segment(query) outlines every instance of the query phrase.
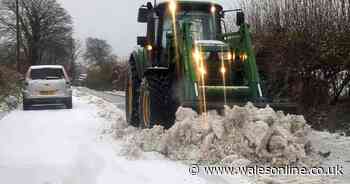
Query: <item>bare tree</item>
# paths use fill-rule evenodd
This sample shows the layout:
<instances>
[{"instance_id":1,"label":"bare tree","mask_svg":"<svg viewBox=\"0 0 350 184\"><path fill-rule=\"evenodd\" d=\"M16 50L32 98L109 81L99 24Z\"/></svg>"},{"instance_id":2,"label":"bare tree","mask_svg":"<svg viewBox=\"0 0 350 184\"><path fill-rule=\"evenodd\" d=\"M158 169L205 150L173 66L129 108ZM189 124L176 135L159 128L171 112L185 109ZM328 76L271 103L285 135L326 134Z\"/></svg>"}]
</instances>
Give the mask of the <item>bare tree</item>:
<instances>
[{"instance_id":1,"label":"bare tree","mask_svg":"<svg viewBox=\"0 0 350 184\"><path fill-rule=\"evenodd\" d=\"M0 43L0 65L3 64L15 63L16 58L15 57L16 55L15 46L13 42L2 42L4 43Z\"/></svg>"},{"instance_id":2,"label":"bare tree","mask_svg":"<svg viewBox=\"0 0 350 184\"><path fill-rule=\"evenodd\" d=\"M99 65L103 65L103 64L114 60L113 57L116 57L112 55L112 47L108 44L106 40L104 40L96 38L91 38L91 37L86 39L86 50L84 54L84 58L91 64Z\"/></svg>"},{"instance_id":3,"label":"bare tree","mask_svg":"<svg viewBox=\"0 0 350 184\"><path fill-rule=\"evenodd\" d=\"M70 50L66 48L71 44L72 36L72 20L68 13L58 4L56 0L19 0L20 10L19 14L20 14L21 39L23 52L30 65L57 63L64 62L70 56ZM11 39L15 38L15 33L16 29L15 24L15 0L3 0L0 10L0 24L1 25L0 31L6 31Z\"/></svg>"},{"instance_id":4,"label":"bare tree","mask_svg":"<svg viewBox=\"0 0 350 184\"><path fill-rule=\"evenodd\" d=\"M81 40L73 40L73 38L71 43L70 50L71 48L70 55L70 68L69 72L71 77L72 77L73 81L79 78L79 70L78 72L79 64L77 62L78 58L80 58L82 54L82 45L80 41Z\"/></svg>"},{"instance_id":5,"label":"bare tree","mask_svg":"<svg viewBox=\"0 0 350 184\"><path fill-rule=\"evenodd\" d=\"M118 61L118 62L114 64L113 68L112 81L113 85L113 89L120 91L123 91L126 85L127 78L128 72L128 58L123 58Z\"/></svg>"}]
</instances>

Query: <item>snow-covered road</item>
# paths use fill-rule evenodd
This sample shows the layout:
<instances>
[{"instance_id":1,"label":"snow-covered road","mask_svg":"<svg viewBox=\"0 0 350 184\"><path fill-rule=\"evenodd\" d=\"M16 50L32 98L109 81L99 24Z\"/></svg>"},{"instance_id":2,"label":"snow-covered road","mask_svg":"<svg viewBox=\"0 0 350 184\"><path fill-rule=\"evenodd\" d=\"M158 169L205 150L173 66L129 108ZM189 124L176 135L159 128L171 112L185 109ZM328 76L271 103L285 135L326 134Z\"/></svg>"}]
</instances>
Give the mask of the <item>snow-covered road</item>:
<instances>
[{"instance_id":1,"label":"snow-covered road","mask_svg":"<svg viewBox=\"0 0 350 184\"><path fill-rule=\"evenodd\" d=\"M0 120L0 184L97 184L120 183L132 183L136 184L147 183L153 184L162 183L176 184L181 183L190 184L213 183L217 184L224 183L250 183L248 178L243 177L227 178L207 178L196 176L191 176L188 172L188 166L182 164L177 162L170 161L155 153L145 153L141 160L130 160L117 154L120 148L119 144L105 138L101 138L102 128L110 123L105 119L101 118L98 113L101 109L89 100L93 97L82 97L74 96L74 110L59 109L26 111L18 110L12 112Z\"/></svg>"}]
</instances>

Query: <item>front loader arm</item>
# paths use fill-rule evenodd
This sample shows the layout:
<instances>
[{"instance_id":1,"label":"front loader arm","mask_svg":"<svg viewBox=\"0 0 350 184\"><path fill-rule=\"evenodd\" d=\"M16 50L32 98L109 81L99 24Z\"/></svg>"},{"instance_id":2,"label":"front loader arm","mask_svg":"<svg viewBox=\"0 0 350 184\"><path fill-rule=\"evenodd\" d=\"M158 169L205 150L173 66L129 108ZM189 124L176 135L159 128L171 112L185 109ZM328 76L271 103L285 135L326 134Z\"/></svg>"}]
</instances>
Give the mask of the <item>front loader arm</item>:
<instances>
[{"instance_id":1,"label":"front loader arm","mask_svg":"<svg viewBox=\"0 0 350 184\"><path fill-rule=\"evenodd\" d=\"M245 23L241 25L239 31L225 34L223 34L223 39L230 47L235 53L235 56L239 57L240 60L242 60L242 56L246 55L248 57L247 58L244 64L245 71L245 75L247 79L249 82L249 86L251 90L251 96L256 99L258 98L262 98L263 96L260 84L260 80L259 76L258 69L256 62L255 52L253 48L251 36L251 34L249 30L249 25Z\"/></svg>"},{"instance_id":2,"label":"front loader arm","mask_svg":"<svg viewBox=\"0 0 350 184\"><path fill-rule=\"evenodd\" d=\"M193 57L192 52L195 46L190 29L191 23L184 21L177 31L175 36L172 34L168 36L167 51L169 55L169 61L170 65L174 66L175 68L178 83L178 87L181 91L181 95L182 100L187 101L195 101L198 97L198 86L196 87L197 78L195 62L193 61Z\"/></svg>"}]
</instances>

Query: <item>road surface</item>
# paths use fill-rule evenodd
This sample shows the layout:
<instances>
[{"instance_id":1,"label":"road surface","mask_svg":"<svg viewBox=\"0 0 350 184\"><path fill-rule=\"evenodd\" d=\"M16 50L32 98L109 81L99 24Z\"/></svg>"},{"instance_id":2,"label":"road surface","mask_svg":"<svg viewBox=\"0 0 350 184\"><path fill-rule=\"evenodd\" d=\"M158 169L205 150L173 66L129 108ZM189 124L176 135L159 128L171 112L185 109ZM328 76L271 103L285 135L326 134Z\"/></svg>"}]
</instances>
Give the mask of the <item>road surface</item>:
<instances>
[{"instance_id":1,"label":"road surface","mask_svg":"<svg viewBox=\"0 0 350 184\"><path fill-rule=\"evenodd\" d=\"M137 160L130 160L122 156L117 155L122 143L114 142L107 139L101 138L101 129L111 122L100 117L98 113L101 109L93 102L88 100L94 97L84 96L74 96L74 109L70 110L63 109L59 109L23 111L19 109L10 113L0 120L0 184L96 184L123 183L140 184L144 183L155 184L161 183L176 184L182 183L187 184L196 184L213 183L217 184L242 183L251 183L248 179L243 177L239 177L229 180L221 178L206 178L198 176L191 176L188 172L188 166L182 164L174 161L170 161L155 153L144 153L143 159Z\"/></svg>"},{"instance_id":2,"label":"road surface","mask_svg":"<svg viewBox=\"0 0 350 184\"><path fill-rule=\"evenodd\" d=\"M111 103L115 105L120 109L124 110L125 108L125 96L112 94L110 93L100 91L96 91L88 88L82 87L80 87L79 90L85 92L89 93L93 95L103 99L110 103Z\"/></svg>"},{"instance_id":3,"label":"road surface","mask_svg":"<svg viewBox=\"0 0 350 184\"><path fill-rule=\"evenodd\" d=\"M0 112L0 120L7 114L4 112Z\"/></svg>"}]
</instances>

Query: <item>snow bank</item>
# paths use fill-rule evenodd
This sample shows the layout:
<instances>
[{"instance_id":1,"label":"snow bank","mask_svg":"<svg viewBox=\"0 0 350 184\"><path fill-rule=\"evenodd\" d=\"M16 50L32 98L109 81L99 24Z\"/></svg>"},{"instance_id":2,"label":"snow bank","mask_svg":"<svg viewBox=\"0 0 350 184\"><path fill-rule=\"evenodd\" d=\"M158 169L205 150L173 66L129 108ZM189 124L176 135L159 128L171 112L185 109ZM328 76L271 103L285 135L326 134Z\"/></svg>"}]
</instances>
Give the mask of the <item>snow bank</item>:
<instances>
[{"instance_id":1,"label":"snow bank","mask_svg":"<svg viewBox=\"0 0 350 184\"><path fill-rule=\"evenodd\" d=\"M294 165L313 166L319 164L318 157L313 151L308 136L311 130L302 116L290 115L286 115L281 112L276 112L269 107L263 109L259 109L250 104L244 107L225 108L225 116L220 116L214 111L208 113L200 116L190 109L180 108L177 113L177 120L175 125L169 130L165 130L161 127L157 126L150 130L146 130L130 132L124 138L127 143L128 148L132 153L139 148L145 151L154 151L159 152L174 160L185 160L212 163L224 162L230 164L240 159L247 163L247 160L254 163L269 164L278 166L285 165Z\"/></svg>"},{"instance_id":2,"label":"snow bank","mask_svg":"<svg viewBox=\"0 0 350 184\"><path fill-rule=\"evenodd\" d=\"M145 159L145 152L153 152L151 154L161 154L171 159L193 164L195 162L214 164L223 164L232 166L255 165L260 165L264 166L273 165L277 166L285 164L308 166L318 166L321 160L315 150L325 152L332 151L331 156L322 160L322 166L334 166L333 160L341 159L343 166L345 160L349 160L348 155L344 147L348 146L349 140L342 137L327 133L312 131L302 116L286 115L281 112L275 112L272 108L258 109L250 104L244 107L225 108L226 117L220 116L215 112L209 112L206 116L198 114L190 109L182 108L178 109L176 125L167 131L159 126L149 130L142 130L129 126L125 120L125 114L114 105L97 97L91 95L87 92L76 90L75 95L97 106L99 116L110 121L102 121L101 130L102 136L111 140L113 144L114 150L117 154L132 160ZM339 178L324 176L259 176L251 178L256 184L279 183L293 184L297 183L348 183L349 179L345 177L341 177L339 182ZM349 170L347 166L343 169Z\"/></svg>"},{"instance_id":3,"label":"snow bank","mask_svg":"<svg viewBox=\"0 0 350 184\"><path fill-rule=\"evenodd\" d=\"M101 130L103 134L111 134L124 145L119 154L136 160L144 152L158 152L174 160L205 162L206 163L218 163L223 162L226 164L246 164L265 164L277 166L289 165L315 166L320 164L320 158L312 148L309 138L312 129L307 125L303 116L291 115L286 115L282 112L277 112L269 107L262 109L256 108L252 104L248 104L244 107L238 107L230 108L226 107L225 112L225 116L220 116L215 111L211 111L206 114L199 115L191 109L185 108L179 108L176 115L177 118L174 126L168 130L163 129L163 127L156 126L152 129L141 130L130 126L126 123L124 113L113 105L97 97L87 95L80 91L75 94L97 105L101 111L97 112L99 116L114 123L104 125Z\"/></svg>"},{"instance_id":4,"label":"snow bank","mask_svg":"<svg viewBox=\"0 0 350 184\"><path fill-rule=\"evenodd\" d=\"M114 95L119 96L125 97L125 91L120 91L115 90L111 91L105 91L105 93Z\"/></svg>"},{"instance_id":5,"label":"snow bank","mask_svg":"<svg viewBox=\"0 0 350 184\"><path fill-rule=\"evenodd\" d=\"M106 123L101 126L101 130L103 134L113 133L114 134L118 134L121 138L123 135L121 134L125 131L121 132L116 131L121 130L128 126L124 117L125 117L124 112L123 112L114 105L108 102L107 102L101 98L91 95L86 92L79 90L81 88L75 88L78 90L74 90L74 96L79 97L83 100L87 101L89 104L93 104L97 106L98 108L98 113L97 113L100 118L106 119L109 123Z\"/></svg>"}]
</instances>

